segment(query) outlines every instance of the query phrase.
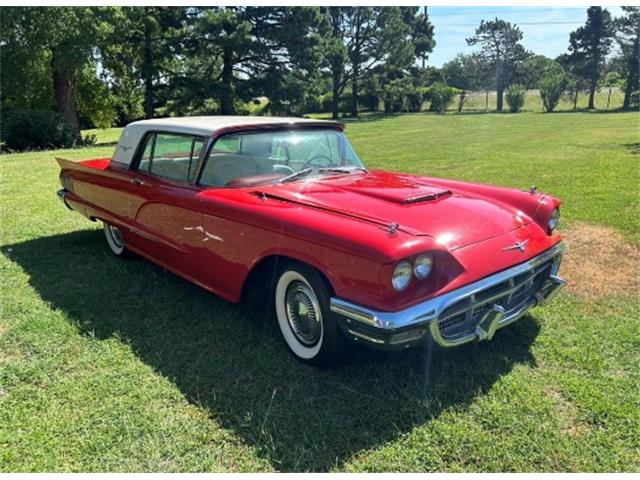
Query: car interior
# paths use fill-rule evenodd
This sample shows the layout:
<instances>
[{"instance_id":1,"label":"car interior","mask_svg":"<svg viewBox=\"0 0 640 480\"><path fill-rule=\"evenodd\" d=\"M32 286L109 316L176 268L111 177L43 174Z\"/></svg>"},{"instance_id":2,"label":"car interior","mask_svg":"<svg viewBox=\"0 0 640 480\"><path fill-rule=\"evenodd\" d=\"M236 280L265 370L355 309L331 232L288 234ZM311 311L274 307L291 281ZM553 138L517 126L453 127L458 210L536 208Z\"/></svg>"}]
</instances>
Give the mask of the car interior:
<instances>
[{"instance_id":1,"label":"car interior","mask_svg":"<svg viewBox=\"0 0 640 480\"><path fill-rule=\"evenodd\" d=\"M329 167L335 165L333 158L337 157L337 152L332 152L329 137L324 137L324 133L314 136L303 137L296 142L286 136L290 133L280 136L269 133L263 133L228 135L217 140L204 165L199 184L212 187L232 187L249 186L267 181L273 181L309 167ZM147 173L184 182L192 181L196 173L197 163L205 142L203 138L175 134L155 133L148 136L138 169Z\"/></svg>"}]
</instances>

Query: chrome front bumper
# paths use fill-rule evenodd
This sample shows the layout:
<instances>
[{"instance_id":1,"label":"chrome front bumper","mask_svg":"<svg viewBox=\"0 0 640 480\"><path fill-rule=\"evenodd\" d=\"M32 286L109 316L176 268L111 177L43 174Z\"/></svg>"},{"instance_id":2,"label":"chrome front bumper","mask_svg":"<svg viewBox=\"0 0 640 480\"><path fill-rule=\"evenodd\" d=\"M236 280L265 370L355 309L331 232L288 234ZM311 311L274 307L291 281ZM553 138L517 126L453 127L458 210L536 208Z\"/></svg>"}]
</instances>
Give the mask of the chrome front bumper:
<instances>
[{"instance_id":1,"label":"chrome front bumper","mask_svg":"<svg viewBox=\"0 0 640 480\"><path fill-rule=\"evenodd\" d=\"M521 317L532 307L549 302L567 282L557 276L565 244L561 242L550 249L523 263L468 285L397 312L386 312L378 311L334 297L330 303L331 310L338 315L339 323L347 336L359 342L383 349L403 349L426 342L428 333L438 345L445 347L451 347L478 340L491 340L497 329L507 326Z\"/></svg>"}]
</instances>

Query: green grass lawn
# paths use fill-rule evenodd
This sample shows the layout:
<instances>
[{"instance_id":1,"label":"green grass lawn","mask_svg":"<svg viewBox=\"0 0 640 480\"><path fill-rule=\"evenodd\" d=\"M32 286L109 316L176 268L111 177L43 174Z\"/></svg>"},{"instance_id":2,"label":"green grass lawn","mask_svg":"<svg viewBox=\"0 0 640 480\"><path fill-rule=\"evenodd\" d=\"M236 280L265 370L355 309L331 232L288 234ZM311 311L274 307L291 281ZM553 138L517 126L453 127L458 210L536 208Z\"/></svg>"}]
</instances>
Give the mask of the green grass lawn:
<instances>
[{"instance_id":1,"label":"green grass lawn","mask_svg":"<svg viewBox=\"0 0 640 480\"><path fill-rule=\"evenodd\" d=\"M254 470L407 471L640 470L640 328L637 292L618 291L610 295L586 298L570 287L549 306L534 311L487 343L450 350L414 351L392 355L358 350L352 363L335 371L319 371L296 362L287 352L274 322L258 309L232 305L141 259L122 261L109 255L99 227L66 210L56 197L58 170L53 156L81 159L111 155L119 131L97 132L101 145L87 149L0 155L0 271L2 286L0 317L0 471L249 471ZM533 184L564 199L562 229L585 223L611 228L634 246L639 245L640 117L637 113L516 114L437 115L421 114L370 118L348 124L347 133L368 166L526 188Z\"/></svg>"}]
</instances>

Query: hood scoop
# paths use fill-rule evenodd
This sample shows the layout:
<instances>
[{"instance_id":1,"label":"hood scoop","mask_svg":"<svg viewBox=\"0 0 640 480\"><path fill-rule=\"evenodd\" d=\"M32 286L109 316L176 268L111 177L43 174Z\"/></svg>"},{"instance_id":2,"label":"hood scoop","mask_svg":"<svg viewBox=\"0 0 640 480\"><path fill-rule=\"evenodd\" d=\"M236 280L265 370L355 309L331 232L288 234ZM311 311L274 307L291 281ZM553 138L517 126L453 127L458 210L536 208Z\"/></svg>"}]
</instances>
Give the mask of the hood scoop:
<instances>
[{"instance_id":1,"label":"hood scoop","mask_svg":"<svg viewBox=\"0 0 640 480\"><path fill-rule=\"evenodd\" d=\"M408 205L432 202L452 195L452 191L434 186L405 181L385 186L369 186L364 182L360 182L344 185L333 183L333 187L344 191L402 205Z\"/></svg>"},{"instance_id":2,"label":"hood scoop","mask_svg":"<svg viewBox=\"0 0 640 480\"><path fill-rule=\"evenodd\" d=\"M433 201L443 197L452 195L452 192L449 190L445 190L437 192L421 194L413 196L409 196L404 199L401 203L407 204L411 204L425 202Z\"/></svg>"}]
</instances>

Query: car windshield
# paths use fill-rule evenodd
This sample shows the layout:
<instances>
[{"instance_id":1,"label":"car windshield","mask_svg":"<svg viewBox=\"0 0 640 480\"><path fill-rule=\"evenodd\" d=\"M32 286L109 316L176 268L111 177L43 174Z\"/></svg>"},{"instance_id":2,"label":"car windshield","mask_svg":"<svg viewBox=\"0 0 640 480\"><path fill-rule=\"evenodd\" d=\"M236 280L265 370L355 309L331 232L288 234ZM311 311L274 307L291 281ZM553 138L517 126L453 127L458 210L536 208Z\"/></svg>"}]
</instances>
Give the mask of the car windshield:
<instances>
[{"instance_id":1,"label":"car windshield","mask_svg":"<svg viewBox=\"0 0 640 480\"><path fill-rule=\"evenodd\" d=\"M200 180L201 185L220 187L248 186L263 183L280 183L329 175L350 174L365 171L363 164L342 132L338 130L322 128L323 129L302 129L230 134L220 137L215 143L206 160Z\"/></svg>"}]
</instances>

